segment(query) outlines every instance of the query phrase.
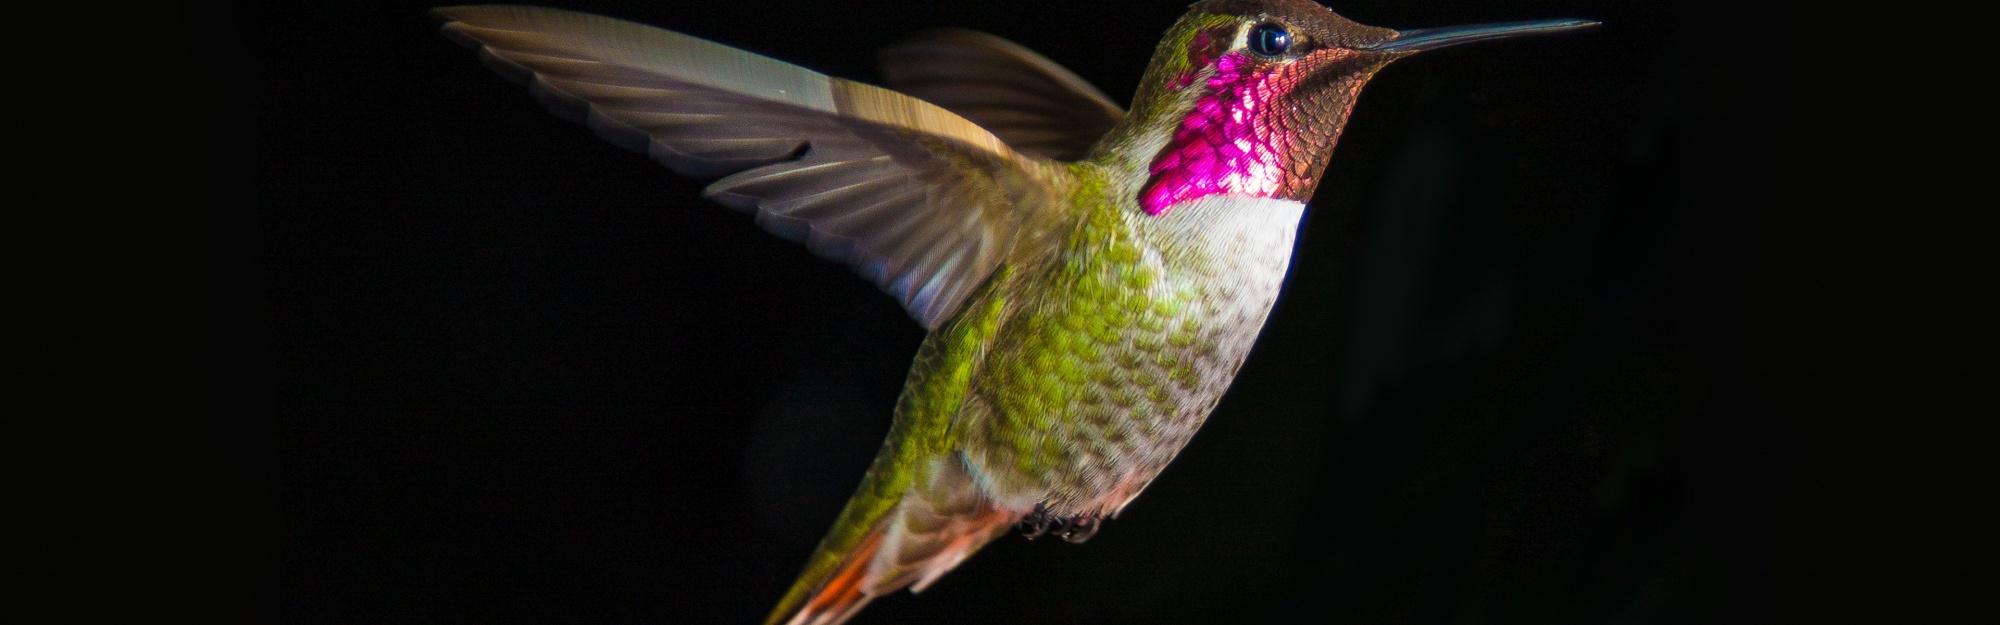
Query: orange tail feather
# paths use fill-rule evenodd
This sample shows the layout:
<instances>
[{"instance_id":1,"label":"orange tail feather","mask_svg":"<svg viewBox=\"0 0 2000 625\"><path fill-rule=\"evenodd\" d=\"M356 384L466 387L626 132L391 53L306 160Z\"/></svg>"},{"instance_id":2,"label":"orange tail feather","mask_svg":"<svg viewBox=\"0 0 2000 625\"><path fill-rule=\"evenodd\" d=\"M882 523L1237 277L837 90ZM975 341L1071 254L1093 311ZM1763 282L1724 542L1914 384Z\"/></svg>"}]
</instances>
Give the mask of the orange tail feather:
<instances>
[{"instance_id":1,"label":"orange tail feather","mask_svg":"<svg viewBox=\"0 0 2000 625\"><path fill-rule=\"evenodd\" d=\"M884 533L883 528L878 527L866 536L827 584L807 600L804 607L786 625L831 625L843 621L864 606L874 596L864 592L870 567L881 545Z\"/></svg>"},{"instance_id":2,"label":"orange tail feather","mask_svg":"<svg viewBox=\"0 0 2000 625\"><path fill-rule=\"evenodd\" d=\"M956 462L941 462L921 488L896 499L874 498L875 490L867 481L810 560L806 570L774 610L766 625L837 625L849 619L873 599L911 586L920 591L1020 520L1024 512L998 508L985 498ZM857 536L854 528L869 528Z\"/></svg>"}]
</instances>

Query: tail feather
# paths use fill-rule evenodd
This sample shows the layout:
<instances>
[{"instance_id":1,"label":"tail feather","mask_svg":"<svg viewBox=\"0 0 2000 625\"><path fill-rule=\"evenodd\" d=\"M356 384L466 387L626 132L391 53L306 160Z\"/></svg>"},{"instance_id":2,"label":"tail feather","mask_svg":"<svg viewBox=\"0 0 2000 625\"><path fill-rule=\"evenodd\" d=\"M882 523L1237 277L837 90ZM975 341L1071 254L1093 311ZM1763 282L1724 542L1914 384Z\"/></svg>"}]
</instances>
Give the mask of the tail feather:
<instances>
[{"instance_id":1,"label":"tail feather","mask_svg":"<svg viewBox=\"0 0 2000 625\"><path fill-rule=\"evenodd\" d=\"M887 564L881 586L895 586L881 591L885 593L910 585L912 592L920 592L987 543L1001 535L1022 516L987 506L954 514L940 514L936 511L919 506L909 506L902 510L902 524L893 555L884 559Z\"/></svg>"},{"instance_id":2,"label":"tail feather","mask_svg":"<svg viewBox=\"0 0 2000 625\"><path fill-rule=\"evenodd\" d=\"M821 625L843 621L868 603L875 595L866 592L869 563L873 561L882 541L883 532L876 531L870 533L859 546L854 555L817 594L811 598L792 622L802 625Z\"/></svg>"},{"instance_id":3,"label":"tail feather","mask_svg":"<svg viewBox=\"0 0 2000 625\"><path fill-rule=\"evenodd\" d=\"M857 496L794 586L768 620L767 625L840 625L874 599L906 587L919 592L1017 522L1024 513L997 508L984 498L953 462L939 462L943 469L935 472L924 488L914 489L888 506L872 505ZM842 533L842 527L869 527L856 538Z\"/></svg>"},{"instance_id":4,"label":"tail feather","mask_svg":"<svg viewBox=\"0 0 2000 625\"><path fill-rule=\"evenodd\" d=\"M845 621L875 597L865 591L870 587L870 572L880 552L888 524L880 507L870 506L858 498L850 501L840 520L816 550L802 575L792 586L766 621L765 625L832 625ZM846 535L842 529L862 525L869 528L857 537Z\"/></svg>"}]
</instances>

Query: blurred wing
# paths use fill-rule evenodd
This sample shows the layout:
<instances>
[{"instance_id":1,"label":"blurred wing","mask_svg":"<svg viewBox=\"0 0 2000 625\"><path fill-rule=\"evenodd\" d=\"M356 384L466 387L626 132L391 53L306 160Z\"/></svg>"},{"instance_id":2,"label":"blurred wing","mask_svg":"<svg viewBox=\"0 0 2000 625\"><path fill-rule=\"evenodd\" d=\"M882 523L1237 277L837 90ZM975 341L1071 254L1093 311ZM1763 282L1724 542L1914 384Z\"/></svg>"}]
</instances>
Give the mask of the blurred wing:
<instances>
[{"instance_id":1,"label":"blurred wing","mask_svg":"<svg viewBox=\"0 0 2000 625\"><path fill-rule=\"evenodd\" d=\"M806 243L814 252L846 263L899 299L920 324L933 329L949 318L1008 254L1020 224L1059 210L1046 191L1065 173L1051 162L1018 154L991 133L947 110L888 90L829 77L787 63L666 30L589 14L526 6L468 6L435 9L447 36L474 48L497 70L527 81L550 109L586 123L609 141L648 154L675 171L693 176L732 174L710 185L705 194L723 204L757 212L758 223L777 234Z\"/></svg>"},{"instance_id":2,"label":"blurred wing","mask_svg":"<svg viewBox=\"0 0 2000 625\"><path fill-rule=\"evenodd\" d=\"M987 129L1019 152L1059 160L1077 160L1124 116L1124 111L1104 94L1072 72L1034 52L999 37L969 30L939 30L928 32L881 52L882 69L887 85L898 91L943 107Z\"/></svg>"}]
</instances>

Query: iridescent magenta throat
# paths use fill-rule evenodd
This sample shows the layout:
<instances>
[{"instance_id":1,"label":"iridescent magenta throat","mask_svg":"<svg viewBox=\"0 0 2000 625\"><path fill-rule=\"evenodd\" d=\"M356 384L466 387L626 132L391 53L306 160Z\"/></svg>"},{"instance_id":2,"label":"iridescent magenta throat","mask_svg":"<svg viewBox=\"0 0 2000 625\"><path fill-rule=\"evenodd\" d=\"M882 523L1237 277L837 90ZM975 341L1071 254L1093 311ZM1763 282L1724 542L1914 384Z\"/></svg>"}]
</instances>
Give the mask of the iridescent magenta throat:
<instances>
[{"instance_id":1,"label":"iridescent magenta throat","mask_svg":"<svg viewBox=\"0 0 2000 625\"><path fill-rule=\"evenodd\" d=\"M1292 140L1291 133L1273 123L1268 109L1297 82L1290 72L1256 72L1242 51L1218 58L1215 73L1207 82L1208 93L1200 97L1173 136L1149 167L1150 180L1138 197L1142 208L1150 215L1159 216L1175 205L1214 194L1234 194L1265 198L1276 197L1284 183L1284 155Z\"/></svg>"}]
</instances>

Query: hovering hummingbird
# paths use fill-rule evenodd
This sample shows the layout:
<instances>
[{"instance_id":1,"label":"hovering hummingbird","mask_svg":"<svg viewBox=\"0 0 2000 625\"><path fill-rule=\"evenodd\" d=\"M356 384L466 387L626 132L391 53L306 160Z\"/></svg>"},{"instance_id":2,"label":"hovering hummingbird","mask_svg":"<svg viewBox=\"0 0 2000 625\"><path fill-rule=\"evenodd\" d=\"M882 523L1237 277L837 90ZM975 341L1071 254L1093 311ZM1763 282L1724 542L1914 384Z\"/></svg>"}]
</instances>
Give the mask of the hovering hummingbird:
<instances>
[{"instance_id":1,"label":"hovering hummingbird","mask_svg":"<svg viewBox=\"0 0 2000 625\"><path fill-rule=\"evenodd\" d=\"M1400 31L1359 25L1307 0L1203 0L1166 31L1127 111L1070 71L1012 42L969 31L936 31L885 51L886 89L827 76L777 60L661 29L589 14L525 6L467 6L436 9L446 36L477 49L498 70L527 81L548 106L686 176L721 177L705 190L717 202L755 213L758 224L853 268L898 299L929 333L920 346L879 456L767 623L830 625L848 620L872 599L905 587L920 591L1012 526L1081 543L1135 498L1188 442L1233 380L1279 295L1300 221L1361 87L1381 68L1400 57L1462 43L1584 28L1594 21L1556 20Z\"/></svg>"}]
</instances>

